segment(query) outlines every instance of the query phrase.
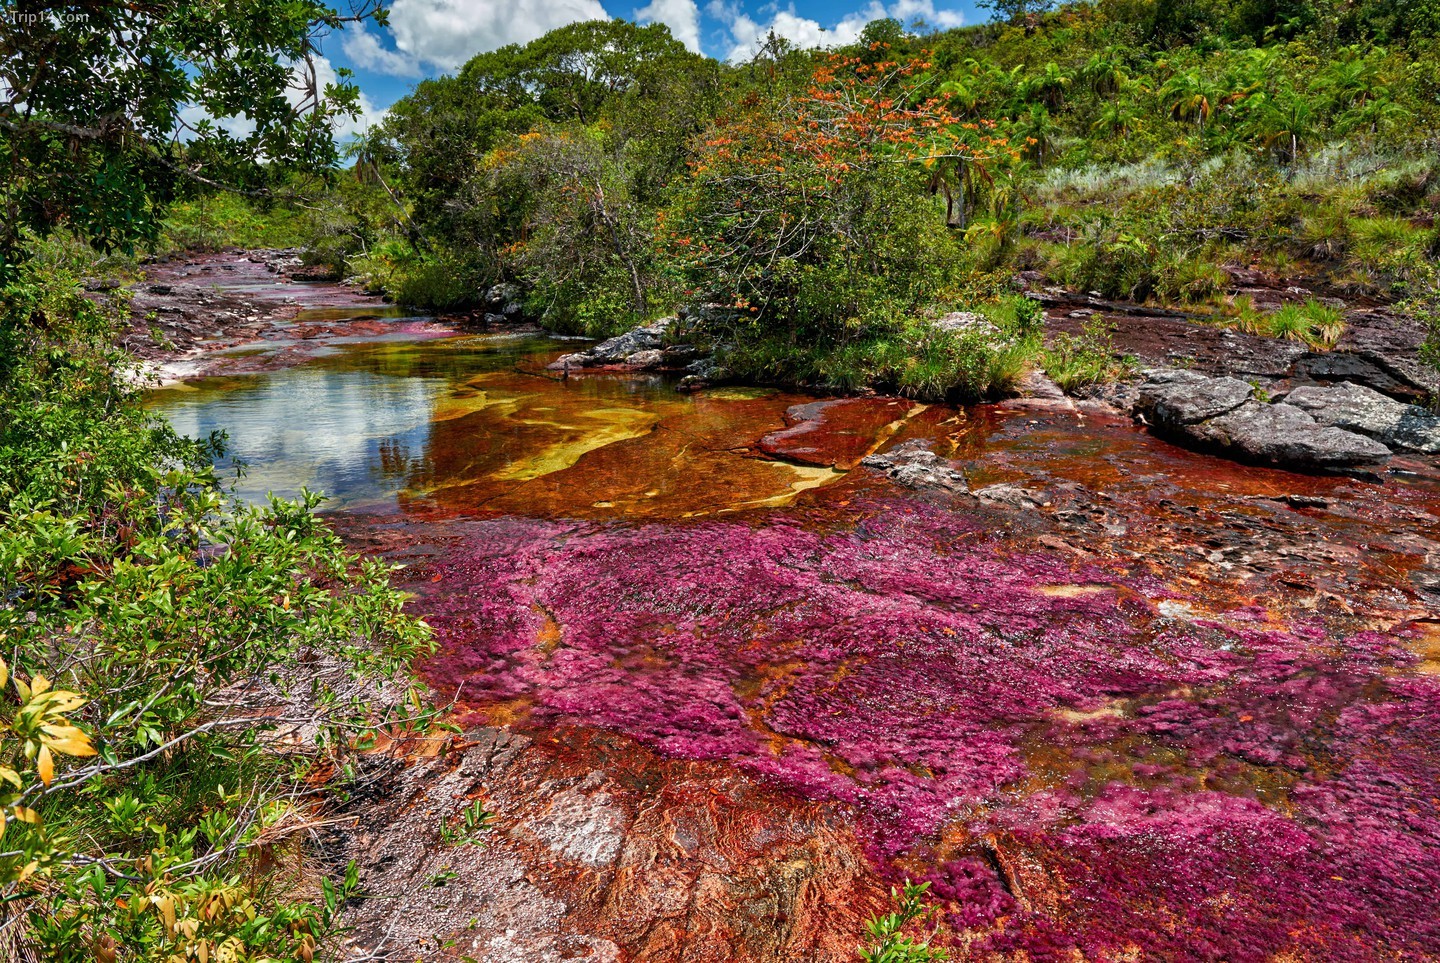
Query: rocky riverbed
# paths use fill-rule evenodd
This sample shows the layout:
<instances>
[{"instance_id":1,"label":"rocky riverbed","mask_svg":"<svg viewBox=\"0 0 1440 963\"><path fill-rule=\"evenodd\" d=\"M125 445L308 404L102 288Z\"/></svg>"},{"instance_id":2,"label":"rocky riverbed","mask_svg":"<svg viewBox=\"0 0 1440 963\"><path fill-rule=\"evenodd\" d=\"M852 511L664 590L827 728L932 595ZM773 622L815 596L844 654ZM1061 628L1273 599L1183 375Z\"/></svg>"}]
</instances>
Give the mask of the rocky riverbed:
<instances>
[{"instance_id":1,"label":"rocky riverbed","mask_svg":"<svg viewBox=\"0 0 1440 963\"><path fill-rule=\"evenodd\" d=\"M311 340L322 349L283 371L265 367L291 348L265 343L252 356L255 371L158 400L163 410L281 398L259 421L284 420L287 397L305 397L307 421L327 425L329 407L397 405L414 417L401 428L379 416L354 429L355 472L334 476L364 495L331 518L353 544L406 565L400 577L437 631L441 650L418 668L460 727L458 735L403 754L375 753L318 851L337 866L357 860L367 897L348 907L353 948L390 960L848 960L895 882L929 880L952 957L971 960L1416 960L1440 958L1434 896L1440 882L1440 473L1403 394L1359 378L1297 377L1294 361L1258 392L1249 372L1218 386L1226 372L1155 355L1129 401L1036 397L969 409L882 398L820 399L728 387L677 395L665 376L610 369L568 378L548 367L573 348L556 343L501 350L493 335L353 343L342 327ZM1204 425L1280 396L1319 433L1334 431L1366 458L1317 475L1238 460L1162 429L1154 413L1169 405L1176 425ZM476 800L494 816L472 845L455 835ZM1130 414L1148 389L1149 428ZM312 455L283 449L289 473ZM312 377L328 388L287 395Z\"/></svg>"}]
</instances>

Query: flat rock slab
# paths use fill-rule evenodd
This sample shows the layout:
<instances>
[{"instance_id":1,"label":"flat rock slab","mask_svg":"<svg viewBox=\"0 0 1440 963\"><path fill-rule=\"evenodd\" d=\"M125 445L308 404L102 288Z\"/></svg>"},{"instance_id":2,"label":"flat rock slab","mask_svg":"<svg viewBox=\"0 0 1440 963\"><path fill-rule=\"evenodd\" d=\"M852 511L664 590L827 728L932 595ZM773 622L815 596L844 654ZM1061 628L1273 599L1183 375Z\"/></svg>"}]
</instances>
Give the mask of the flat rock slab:
<instances>
[{"instance_id":1,"label":"flat rock slab","mask_svg":"<svg viewBox=\"0 0 1440 963\"><path fill-rule=\"evenodd\" d=\"M1381 464L1391 456L1390 450L1374 440L1340 428L1323 426L1303 410L1288 404L1268 404L1252 399L1231 412L1191 427L1190 437L1222 449L1235 451L1255 460L1288 467L1329 470Z\"/></svg>"},{"instance_id":2,"label":"flat rock slab","mask_svg":"<svg viewBox=\"0 0 1440 963\"><path fill-rule=\"evenodd\" d=\"M1421 407L1401 402L1362 385L1344 383L1328 387L1304 386L1291 392L1286 402L1305 411L1318 423L1365 435L1394 449L1430 454L1440 452L1440 417Z\"/></svg>"},{"instance_id":3,"label":"flat rock slab","mask_svg":"<svg viewBox=\"0 0 1440 963\"><path fill-rule=\"evenodd\" d=\"M812 802L781 792L722 763L666 759L617 734L565 727L538 739L501 729L475 729L429 762L368 775L371 798L356 801L353 822L338 818L325 833L325 853L341 865L354 860L366 892L401 897L359 900L347 909L346 949L376 959L474 959L494 963L561 963L565 960L843 961L851 959L866 918L886 908L884 883L867 862L850 814L833 803ZM440 831L463 826L463 810L478 798L494 816L493 826L470 843L447 840Z\"/></svg>"},{"instance_id":4,"label":"flat rock slab","mask_svg":"<svg viewBox=\"0 0 1440 963\"><path fill-rule=\"evenodd\" d=\"M888 398L854 398L820 401L792 406L784 415L787 427L764 436L756 446L766 455L784 460L848 470L890 437L907 418L922 406L908 400Z\"/></svg>"},{"instance_id":5,"label":"flat rock slab","mask_svg":"<svg viewBox=\"0 0 1440 963\"><path fill-rule=\"evenodd\" d=\"M1288 377L1297 359L1308 352L1299 342L1262 337L1180 317L1169 317L1159 314L1116 315L1098 309L1097 314L1106 315L1116 354L1135 356L1142 364L1167 367L1182 365L1191 370L1211 375L1238 376L1245 379L1279 380ZM1047 314L1046 329L1050 338L1059 333L1079 335L1091 316L1070 317L1065 304Z\"/></svg>"},{"instance_id":6,"label":"flat rock slab","mask_svg":"<svg viewBox=\"0 0 1440 963\"><path fill-rule=\"evenodd\" d=\"M1188 426L1229 413L1254 397L1255 389L1248 383L1232 377L1209 377L1189 370L1162 370L1148 373L1147 381L1141 386L1139 402L1152 417L1154 423L1172 426Z\"/></svg>"}]
</instances>

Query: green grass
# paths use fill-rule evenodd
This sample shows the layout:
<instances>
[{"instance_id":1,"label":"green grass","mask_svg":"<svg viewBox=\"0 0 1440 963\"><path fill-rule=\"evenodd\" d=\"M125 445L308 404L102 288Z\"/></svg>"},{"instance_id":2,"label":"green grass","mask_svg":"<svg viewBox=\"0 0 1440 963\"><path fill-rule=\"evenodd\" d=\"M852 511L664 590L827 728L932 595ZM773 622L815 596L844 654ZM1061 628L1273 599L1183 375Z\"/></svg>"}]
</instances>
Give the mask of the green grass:
<instances>
[{"instance_id":1,"label":"green grass","mask_svg":"<svg viewBox=\"0 0 1440 963\"><path fill-rule=\"evenodd\" d=\"M1247 333L1273 338L1299 341L1316 350L1330 350L1337 344L1345 329L1343 313L1339 310L1312 299L1301 305L1290 304L1270 313L1256 311L1248 298L1237 298L1233 308L1236 313L1233 321L1234 326Z\"/></svg>"},{"instance_id":2,"label":"green grass","mask_svg":"<svg viewBox=\"0 0 1440 963\"><path fill-rule=\"evenodd\" d=\"M218 192L173 205L166 214L160 251L212 251L227 248L284 248L305 246L312 232L300 212L278 205L262 208L242 197L224 192Z\"/></svg>"},{"instance_id":3,"label":"green grass","mask_svg":"<svg viewBox=\"0 0 1440 963\"><path fill-rule=\"evenodd\" d=\"M1117 356L1108 328L1102 320L1093 318L1087 321L1079 335L1059 334L1041 355L1041 365L1048 376L1067 394L1092 385L1109 383L1119 380L1134 369L1135 362L1133 358Z\"/></svg>"}]
</instances>

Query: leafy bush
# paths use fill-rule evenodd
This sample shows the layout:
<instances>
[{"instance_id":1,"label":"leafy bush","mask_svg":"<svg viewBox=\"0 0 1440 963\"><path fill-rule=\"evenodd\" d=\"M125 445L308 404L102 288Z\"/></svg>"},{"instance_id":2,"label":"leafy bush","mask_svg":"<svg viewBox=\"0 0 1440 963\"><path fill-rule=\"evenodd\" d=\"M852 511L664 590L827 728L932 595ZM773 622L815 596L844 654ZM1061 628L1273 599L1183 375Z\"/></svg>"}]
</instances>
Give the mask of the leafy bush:
<instances>
[{"instance_id":1,"label":"leafy bush","mask_svg":"<svg viewBox=\"0 0 1440 963\"><path fill-rule=\"evenodd\" d=\"M27 947L46 960L148 959L310 960L335 934L340 904L354 893L355 879L325 880L317 900L298 893L270 868L297 834L323 810L325 777L382 729L404 730L417 716L419 700L406 701L406 664L429 646L427 628L403 614L404 596L388 586L386 565L353 557L314 514L318 497L248 509L230 504L209 465L223 440L187 441L139 407L130 362L109 345L122 305L105 306L84 296L75 278L30 265L3 292L0 345L0 624L9 694L0 697L0 899Z\"/></svg>"},{"instance_id":2,"label":"leafy bush","mask_svg":"<svg viewBox=\"0 0 1440 963\"><path fill-rule=\"evenodd\" d=\"M314 233L295 210L276 204L260 207L246 199L227 192L217 191L171 205L164 219L160 247L164 250L214 251L232 247L251 248L285 248L303 246Z\"/></svg>"},{"instance_id":3,"label":"leafy bush","mask_svg":"<svg viewBox=\"0 0 1440 963\"><path fill-rule=\"evenodd\" d=\"M891 888L893 911L870 919L866 925L871 942L859 949L860 959L866 963L925 963L950 959L946 950L932 946L936 933L936 911L925 902L930 887L929 883L914 884L907 880L902 888ZM920 939L907 935L906 929L919 929L929 926L931 930Z\"/></svg>"}]
</instances>

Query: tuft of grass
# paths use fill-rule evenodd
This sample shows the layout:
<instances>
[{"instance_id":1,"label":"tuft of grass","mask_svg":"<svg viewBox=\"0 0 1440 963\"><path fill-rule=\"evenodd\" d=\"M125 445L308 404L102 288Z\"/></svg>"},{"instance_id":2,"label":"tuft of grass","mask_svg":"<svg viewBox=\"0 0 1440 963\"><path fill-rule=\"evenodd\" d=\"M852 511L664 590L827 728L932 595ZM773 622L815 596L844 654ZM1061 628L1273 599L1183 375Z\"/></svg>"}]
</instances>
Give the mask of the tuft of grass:
<instances>
[{"instance_id":1,"label":"tuft of grass","mask_svg":"<svg viewBox=\"0 0 1440 963\"><path fill-rule=\"evenodd\" d=\"M1229 276L1220 265L1203 256L1195 257L1179 255L1167 259L1161 268L1155 292L1163 299L1193 304L1211 301L1221 294L1229 284Z\"/></svg>"},{"instance_id":2,"label":"tuft of grass","mask_svg":"<svg viewBox=\"0 0 1440 963\"><path fill-rule=\"evenodd\" d=\"M1342 312L1312 299L1301 305L1287 305L1272 313L1259 312L1254 309L1248 298L1237 298L1234 307L1236 311L1235 326L1248 333L1274 338L1299 341L1317 350L1330 350L1336 345L1343 334L1345 326Z\"/></svg>"},{"instance_id":3,"label":"tuft of grass","mask_svg":"<svg viewBox=\"0 0 1440 963\"><path fill-rule=\"evenodd\" d=\"M1340 203L1322 204L1314 213L1302 218L1297 237L1302 255L1326 262L1338 262L1349 251L1352 241L1351 227L1354 220L1354 212L1348 205Z\"/></svg>"},{"instance_id":4,"label":"tuft of grass","mask_svg":"<svg viewBox=\"0 0 1440 963\"><path fill-rule=\"evenodd\" d=\"M1109 330L1104 321L1098 318L1091 318L1084 326L1079 336L1061 334L1042 354L1042 365L1047 375L1067 394L1087 386L1115 382L1135 368L1135 359L1117 356Z\"/></svg>"}]
</instances>

